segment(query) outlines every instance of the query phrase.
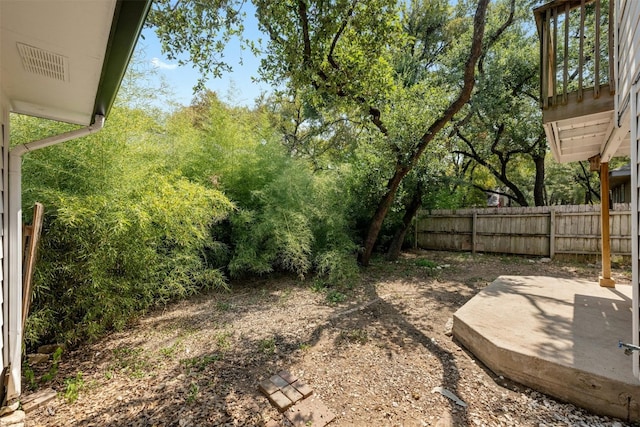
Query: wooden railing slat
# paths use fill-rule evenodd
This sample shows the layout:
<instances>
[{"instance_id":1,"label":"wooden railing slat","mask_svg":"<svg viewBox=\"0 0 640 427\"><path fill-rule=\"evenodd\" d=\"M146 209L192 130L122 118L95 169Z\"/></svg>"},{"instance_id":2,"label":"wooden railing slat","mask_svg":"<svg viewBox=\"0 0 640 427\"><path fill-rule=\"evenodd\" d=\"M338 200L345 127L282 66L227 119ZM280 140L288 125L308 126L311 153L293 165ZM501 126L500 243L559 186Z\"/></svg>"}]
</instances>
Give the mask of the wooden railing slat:
<instances>
[{"instance_id":1,"label":"wooden railing slat","mask_svg":"<svg viewBox=\"0 0 640 427\"><path fill-rule=\"evenodd\" d=\"M556 110L558 106L582 102L585 96L595 99L602 98L602 92L610 88L604 100L609 101L616 90L615 73L616 68L615 57L615 31L613 27L615 8L614 0L604 6L601 0L568 0L556 1L535 9L536 24L540 35L541 75L540 93L541 97L541 105L544 110ZM606 39L601 35L603 31L607 33Z\"/></svg>"},{"instance_id":2,"label":"wooden railing slat","mask_svg":"<svg viewBox=\"0 0 640 427\"><path fill-rule=\"evenodd\" d=\"M542 63L541 70L542 74L541 79L541 91L543 104L543 108L548 108L549 104L548 100L549 98L549 76L550 72L549 55L549 38L550 12L545 10L544 15L544 20L542 26Z\"/></svg>"},{"instance_id":3,"label":"wooden railing slat","mask_svg":"<svg viewBox=\"0 0 640 427\"><path fill-rule=\"evenodd\" d=\"M566 105L568 100L567 94L568 88L568 68L569 46L569 33L570 29L569 25L570 17L570 7L569 3L565 3L565 8L564 43L564 56L563 79L563 92L562 103Z\"/></svg>"},{"instance_id":4,"label":"wooden railing slat","mask_svg":"<svg viewBox=\"0 0 640 427\"><path fill-rule=\"evenodd\" d=\"M614 36L615 32L614 28L615 12L615 0L609 0L609 8L608 23L609 27L608 32L608 46L609 68L609 73L608 80L610 92L611 95L615 94L616 89L615 76L615 54Z\"/></svg>"},{"instance_id":5,"label":"wooden railing slat","mask_svg":"<svg viewBox=\"0 0 640 427\"><path fill-rule=\"evenodd\" d=\"M579 53L578 86L578 100L580 103L583 99L583 90L584 58L584 36L585 14L585 0L582 0L580 8L580 18Z\"/></svg>"},{"instance_id":6,"label":"wooden railing slat","mask_svg":"<svg viewBox=\"0 0 640 427\"><path fill-rule=\"evenodd\" d=\"M601 4L600 0L596 0L595 5L595 32L594 55L594 90L593 94L596 99L600 97L600 34Z\"/></svg>"},{"instance_id":7,"label":"wooden railing slat","mask_svg":"<svg viewBox=\"0 0 640 427\"><path fill-rule=\"evenodd\" d=\"M557 76L557 72L558 56L557 52L558 28L558 9L554 7L553 11L554 29L554 35L551 40L552 44L551 47L553 51L553 68L551 73L553 80L552 79L553 95L553 105L558 105Z\"/></svg>"}]
</instances>

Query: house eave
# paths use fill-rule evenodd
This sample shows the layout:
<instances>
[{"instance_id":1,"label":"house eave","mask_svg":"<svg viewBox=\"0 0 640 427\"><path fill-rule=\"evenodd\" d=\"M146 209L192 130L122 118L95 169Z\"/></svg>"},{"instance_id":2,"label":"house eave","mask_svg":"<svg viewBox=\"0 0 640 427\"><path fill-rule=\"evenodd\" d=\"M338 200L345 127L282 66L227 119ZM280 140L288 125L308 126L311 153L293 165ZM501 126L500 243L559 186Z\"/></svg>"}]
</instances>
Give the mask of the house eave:
<instances>
[{"instance_id":1,"label":"house eave","mask_svg":"<svg viewBox=\"0 0 640 427\"><path fill-rule=\"evenodd\" d=\"M110 35L94 105L92 117L101 116L107 117L112 106L141 32L147 15L151 6L151 0L118 0L114 13Z\"/></svg>"}]
</instances>

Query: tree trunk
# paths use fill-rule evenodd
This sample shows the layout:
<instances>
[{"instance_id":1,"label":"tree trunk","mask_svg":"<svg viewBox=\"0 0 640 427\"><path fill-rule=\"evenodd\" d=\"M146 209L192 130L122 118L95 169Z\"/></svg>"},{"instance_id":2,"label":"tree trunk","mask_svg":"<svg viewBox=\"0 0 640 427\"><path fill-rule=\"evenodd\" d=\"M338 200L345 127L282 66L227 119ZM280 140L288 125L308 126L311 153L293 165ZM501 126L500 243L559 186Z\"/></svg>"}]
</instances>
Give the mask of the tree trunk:
<instances>
[{"instance_id":1,"label":"tree trunk","mask_svg":"<svg viewBox=\"0 0 640 427\"><path fill-rule=\"evenodd\" d=\"M360 263L364 266L368 266L374 246L386 215L395 197L398 188L402 180L417 162L427 146L455 115L469 100L475 84L475 68L482 51L486 12L490 0L479 0L474 19L474 26L473 37L470 54L464 68L464 84L457 98L453 100L446 110L432 123L420 140L408 162L402 162L401 158L397 158L396 170L393 176L388 182L387 191L381 200L371 221L365 242L364 249L360 256Z\"/></svg>"},{"instance_id":2,"label":"tree trunk","mask_svg":"<svg viewBox=\"0 0 640 427\"><path fill-rule=\"evenodd\" d=\"M370 223L363 251L360 255L359 260L363 266L368 266L378 235L382 227L383 222L394 199L398 188L402 180L408 172L407 170L405 173L403 169L397 169L394 175L389 181L387 187L387 191L379 203L375 213Z\"/></svg>"},{"instance_id":3,"label":"tree trunk","mask_svg":"<svg viewBox=\"0 0 640 427\"><path fill-rule=\"evenodd\" d=\"M545 173L545 155L537 155L533 157L535 165L535 172L534 195L534 202L535 206L545 206L545 199L544 195L545 191L544 185Z\"/></svg>"},{"instance_id":4,"label":"tree trunk","mask_svg":"<svg viewBox=\"0 0 640 427\"><path fill-rule=\"evenodd\" d=\"M516 184L511 181L504 175L501 180L513 194L513 196L510 196L510 200L515 201L519 205L523 207L527 207L529 206L525 195Z\"/></svg>"},{"instance_id":5,"label":"tree trunk","mask_svg":"<svg viewBox=\"0 0 640 427\"><path fill-rule=\"evenodd\" d=\"M422 185L418 184L417 188L408 206L406 207L404 216L401 225L396 232L387 253L387 259L390 261L394 261L398 259L405 239L406 233L409 228L412 221L422 204L422 192L423 190Z\"/></svg>"}]
</instances>

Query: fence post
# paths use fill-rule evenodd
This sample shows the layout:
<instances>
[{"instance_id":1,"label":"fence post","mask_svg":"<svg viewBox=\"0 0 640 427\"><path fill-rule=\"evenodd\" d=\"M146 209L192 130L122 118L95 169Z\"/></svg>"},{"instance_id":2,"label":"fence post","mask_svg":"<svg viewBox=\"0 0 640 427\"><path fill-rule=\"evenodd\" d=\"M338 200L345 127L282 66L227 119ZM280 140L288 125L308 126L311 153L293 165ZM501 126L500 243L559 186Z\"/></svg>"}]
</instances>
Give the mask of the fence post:
<instances>
[{"instance_id":1,"label":"fence post","mask_svg":"<svg viewBox=\"0 0 640 427\"><path fill-rule=\"evenodd\" d=\"M472 215L472 242L472 254L476 254L476 242L477 238L476 234L477 226L477 212L474 211Z\"/></svg>"},{"instance_id":2,"label":"fence post","mask_svg":"<svg viewBox=\"0 0 640 427\"><path fill-rule=\"evenodd\" d=\"M555 255L555 230L556 212L554 207L550 207L550 214L549 245L549 258L553 259Z\"/></svg>"},{"instance_id":3,"label":"fence post","mask_svg":"<svg viewBox=\"0 0 640 427\"><path fill-rule=\"evenodd\" d=\"M418 248L418 232L419 218L418 218L420 214L418 210L414 218L414 234L415 232L414 239L414 250Z\"/></svg>"}]
</instances>

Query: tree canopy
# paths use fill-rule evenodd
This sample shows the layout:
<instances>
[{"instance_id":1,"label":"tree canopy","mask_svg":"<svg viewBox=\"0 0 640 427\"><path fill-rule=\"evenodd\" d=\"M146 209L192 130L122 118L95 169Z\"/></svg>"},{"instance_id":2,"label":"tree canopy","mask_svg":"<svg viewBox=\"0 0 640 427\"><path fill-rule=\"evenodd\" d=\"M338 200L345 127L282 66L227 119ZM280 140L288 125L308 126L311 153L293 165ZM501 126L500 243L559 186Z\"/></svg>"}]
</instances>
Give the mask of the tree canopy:
<instances>
[{"instance_id":1,"label":"tree canopy","mask_svg":"<svg viewBox=\"0 0 640 427\"><path fill-rule=\"evenodd\" d=\"M386 190L381 197L371 218L360 259L364 265L368 264L381 228L402 180L413 168L429 144L465 104L471 96L475 82L475 67L482 53L485 24L489 0L480 0L475 8L462 5L455 9L442 2L410 2L407 6L385 0L319 1L290 0L281 2L256 1L256 14L261 27L269 36L261 73L263 78L274 83L284 84L291 90L309 90L311 104L366 122L377 130L391 152L393 171L387 178ZM201 49L216 49L211 43L200 46L196 56L191 50L204 29L201 24L216 10L203 11L186 1L170 9L156 9L155 21L161 38L177 41L164 46L173 54L189 51L192 60L215 74L216 69L200 59ZM171 21L174 15L183 16L183 9L200 15L176 32L162 23ZM444 17L454 18L451 26L442 31Z\"/></svg>"}]
</instances>

